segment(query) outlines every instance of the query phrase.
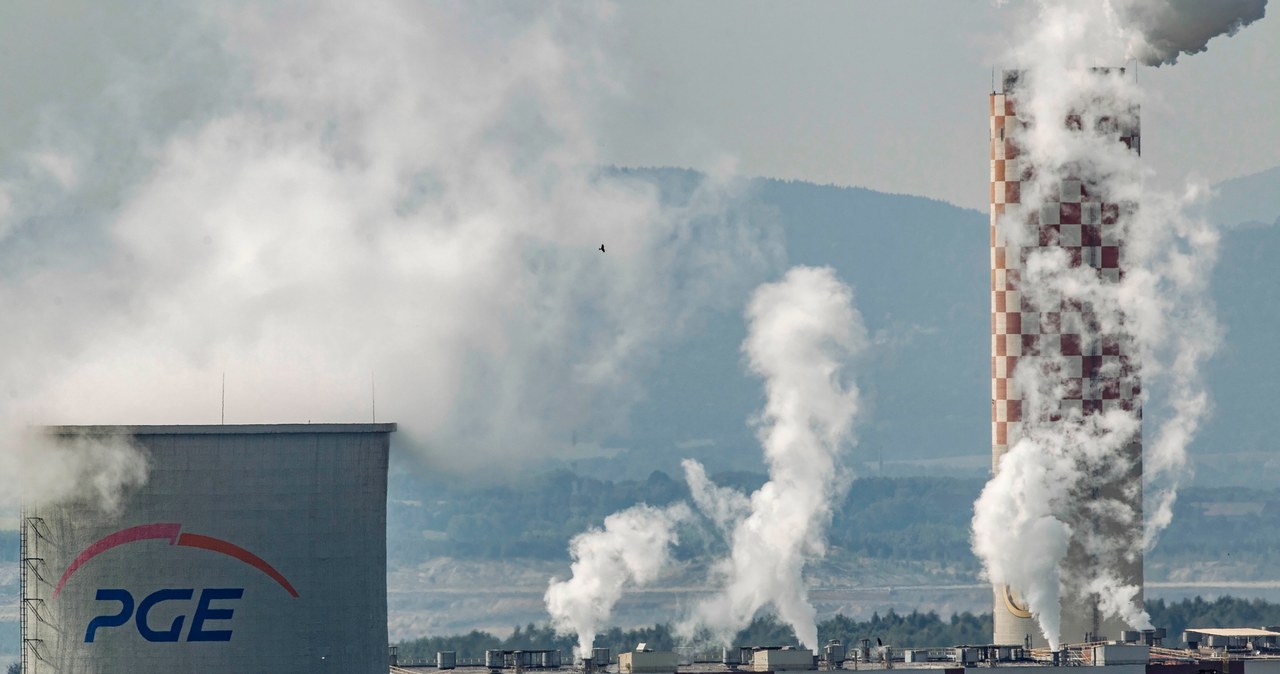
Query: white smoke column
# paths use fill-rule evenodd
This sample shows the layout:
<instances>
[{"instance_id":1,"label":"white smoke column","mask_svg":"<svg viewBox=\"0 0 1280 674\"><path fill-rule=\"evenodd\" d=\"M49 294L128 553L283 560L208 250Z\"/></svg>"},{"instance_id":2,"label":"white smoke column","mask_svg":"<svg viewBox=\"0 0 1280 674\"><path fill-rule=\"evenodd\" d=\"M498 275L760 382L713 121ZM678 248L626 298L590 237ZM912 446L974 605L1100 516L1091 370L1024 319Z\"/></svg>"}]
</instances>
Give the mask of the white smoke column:
<instances>
[{"instance_id":1,"label":"white smoke column","mask_svg":"<svg viewBox=\"0 0 1280 674\"><path fill-rule=\"evenodd\" d=\"M707 628L723 642L748 624L762 608L771 606L807 648L817 649L816 611L809 602L802 575L806 561L824 555L826 527L847 486L847 472L837 459L853 443L852 426L859 409L858 389L846 377L846 366L868 346L863 320L852 304L853 293L829 268L794 267L781 281L758 287L747 309L748 335L742 347L752 371L764 379L767 402L756 423L769 470L769 481L751 495L747 513L741 500L708 482L700 466L686 461L685 472L700 508L730 532L731 555L713 567L713 582L722 587L714 596L699 603L681 631L688 633L699 626Z\"/></svg>"},{"instance_id":2,"label":"white smoke column","mask_svg":"<svg viewBox=\"0 0 1280 674\"><path fill-rule=\"evenodd\" d=\"M590 657L595 635L605 626L614 608L626 589L639 587L658 579L669 563L669 549L678 542L675 526L691 517L692 512L686 504L678 503L663 509L641 504L606 517L603 529L592 529L574 537L570 544L572 577L564 581L552 579L544 598L554 628L560 634L577 634L578 642L575 651L578 657Z\"/></svg>"},{"instance_id":3,"label":"white smoke column","mask_svg":"<svg viewBox=\"0 0 1280 674\"><path fill-rule=\"evenodd\" d=\"M608 6L516 6L383 0L356 4L333 1L203 5L191 22L214 37L198 51L181 48L109 83L81 108L96 134L59 115L0 171L0 301L8 318L0 339L0 374L8 394L0 411L0 492L39 473L41 484L68 479L63 467L22 449L22 428L49 423L217 423L222 373L226 373L226 422L369 421L371 374L377 381L377 420L401 422L395 443L412 447L432 468L459 470L516 465L514 459L596 451L608 437L627 434L627 409L642 393L638 383L662 352L707 310L735 308L780 259L778 239L751 207L743 182L720 174L664 195L645 178L599 168L596 109L621 92L603 48L612 31ZM194 97L209 103L182 123L160 122L173 102L159 95L169 82L210 83ZM200 53L216 62L172 71Z\"/></svg>"},{"instance_id":4,"label":"white smoke column","mask_svg":"<svg viewBox=\"0 0 1280 674\"><path fill-rule=\"evenodd\" d=\"M702 464L692 459L684 459L682 463L686 480L697 509L708 517L723 534L730 535L735 527L751 513L751 502L748 496L734 489L718 486L709 479Z\"/></svg>"},{"instance_id":5,"label":"white smoke column","mask_svg":"<svg viewBox=\"0 0 1280 674\"><path fill-rule=\"evenodd\" d=\"M1021 358L1014 378L1023 395L1022 433L975 505L973 544L992 583L1006 584L1025 600L1051 646L1057 649L1061 638L1060 607L1064 596L1096 595L1103 615L1119 617L1135 628L1147 628L1149 621L1137 598L1142 590L1116 571L1135 560L1169 522L1176 489L1185 472L1187 446L1208 409L1201 366L1217 347L1219 333L1205 286L1216 258L1217 234L1208 223L1187 217L1185 207L1200 196L1194 188L1181 197L1143 192L1143 169L1136 155L1118 142L1141 100L1133 78L1092 69L1098 62L1122 63L1130 57L1172 63L1179 53L1195 53L1218 32L1231 32L1261 15L1262 3L1095 2L1042 2L1027 42L1015 49L1012 60L1027 70L1015 93L1020 120L1033 123L1019 128L1020 160L1036 172L1023 177L1020 207L1011 209L1002 224L1012 247L1034 246L1024 263L1019 289L1024 299L1045 312L1070 304L1084 309L1064 317L1060 332L1105 335L1133 357L1136 369L1132 376L1114 365L1098 373L1123 387L1142 384L1139 400L1149 429L1143 461L1147 518L1142 536L1116 536L1115 531L1137 531L1141 514L1128 504L1138 501L1127 443L1142 436L1143 418L1118 406L1088 415L1061 406L1074 375L1060 353ZM1123 278L1106 280L1088 265L1074 266L1065 251L1053 245L1035 248L1036 228L1025 225L1027 214L1057 208L1058 194L1067 178L1077 179L1112 202L1137 206L1118 213L1118 236L1124 241ZM1069 132L1066 121L1075 114L1078 129ZM1064 565L1069 556L1090 562ZM1233 9L1239 12L1234 19L1221 14Z\"/></svg>"}]
</instances>

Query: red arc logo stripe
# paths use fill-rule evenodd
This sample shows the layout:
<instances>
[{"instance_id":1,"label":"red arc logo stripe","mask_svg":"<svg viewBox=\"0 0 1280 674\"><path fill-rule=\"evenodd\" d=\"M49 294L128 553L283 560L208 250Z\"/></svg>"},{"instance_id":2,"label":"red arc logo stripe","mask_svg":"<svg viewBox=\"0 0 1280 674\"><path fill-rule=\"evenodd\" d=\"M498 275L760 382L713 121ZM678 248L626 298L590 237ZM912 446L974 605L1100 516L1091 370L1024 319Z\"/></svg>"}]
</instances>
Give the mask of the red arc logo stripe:
<instances>
[{"instance_id":1,"label":"red arc logo stripe","mask_svg":"<svg viewBox=\"0 0 1280 674\"><path fill-rule=\"evenodd\" d=\"M150 539L169 539L171 546L178 537L181 527L181 523L154 523L127 528L109 535L90 545L77 556L67 568L56 586L53 598L57 598L62 588L74 572L94 557L112 548L123 544Z\"/></svg>"},{"instance_id":2,"label":"red arc logo stripe","mask_svg":"<svg viewBox=\"0 0 1280 674\"><path fill-rule=\"evenodd\" d=\"M65 584L74 573L92 558L112 548L128 543L152 539L168 539L169 544L208 550L232 557L259 570L277 582L294 598L300 595L287 579L266 561L246 549L224 540L199 534L181 533L181 523L154 523L130 527L106 536L84 549L65 570L56 587L52 598L57 598Z\"/></svg>"},{"instance_id":3,"label":"red arc logo stripe","mask_svg":"<svg viewBox=\"0 0 1280 674\"><path fill-rule=\"evenodd\" d=\"M221 553L237 559L261 571L273 579L294 597L298 597L298 593L285 577L264 560L245 549L224 540L198 534L182 533L178 539L177 545L203 549Z\"/></svg>"}]
</instances>

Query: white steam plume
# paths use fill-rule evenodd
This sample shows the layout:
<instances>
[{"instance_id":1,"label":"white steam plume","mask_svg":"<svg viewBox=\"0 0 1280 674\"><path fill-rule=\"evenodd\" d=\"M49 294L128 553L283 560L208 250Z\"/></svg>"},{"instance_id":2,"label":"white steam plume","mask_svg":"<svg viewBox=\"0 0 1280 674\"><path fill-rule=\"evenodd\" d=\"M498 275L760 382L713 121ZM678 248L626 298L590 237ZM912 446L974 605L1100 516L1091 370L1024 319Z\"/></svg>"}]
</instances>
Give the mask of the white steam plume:
<instances>
[{"instance_id":1,"label":"white steam plume","mask_svg":"<svg viewBox=\"0 0 1280 674\"><path fill-rule=\"evenodd\" d=\"M762 608L773 607L806 647L817 648L816 611L808 600L802 574L806 561L824 555L826 529L848 483L838 456L853 442L852 425L859 408L858 389L846 378L846 365L867 347L867 336L861 317L852 304L852 291L828 268L795 267L779 282L758 287L747 310L749 333L742 347L752 371L765 380L767 403L756 422L769 469L769 480L745 502L742 496L712 485L697 462L685 461L686 476L698 506L728 534L732 553L712 567L713 582L722 590L698 604L681 629L688 634L703 626L723 642L749 623Z\"/></svg>"},{"instance_id":2,"label":"white steam plume","mask_svg":"<svg viewBox=\"0 0 1280 674\"><path fill-rule=\"evenodd\" d=\"M720 531L727 536L732 534L735 527L751 513L751 502L748 496L736 490L716 485L707 476L704 468L697 460L685 459L682 463L687 484L698 510L711 520Z\"/></svg>"},{"instance_id":3,"label":"white steam plume","mask_svg":"<svg viewBox=\"0 0 1280 674\"><path fill-rule=\"evenodd\" d=\"M1264 16L1267 0L1110 0L1118 19L1129 33L1128 54L1146 65L1156 66L1175 63L1181 54L1189 55L1205 51L1209 40L1220 35L1233 35L1242 28Z\"/></svg>"},{"instance_id":4,"label":"white steam plume","mask_svg":"<svg viewBox=\"0 0 1280 674\"><path fill-rule=\"evenodd\" d=\"M105 435L86 432L82 433L54 434L42 428L26 428L14 432L13 452L4 454L3 472L17 479L16 491L10 497L25 503L37 504L80 500L93 504L106 512L116 512L128 490L144 483L149 475L145 450L133 443L130 437L118 434Z\"/></svg>"},{"instance_id":5,"label":"white steam plume","mask_svg":"<svg viewBox=\"0 0 1280 674\"><path fill-rule=\"evenodd\" d=\"M1052 647L1058 647L1063 636L1060 606L1093 595L1103 616L1120 618L1135 628L1149 623L1139 600L1141 588L1130 579L1140 554L1169 522L1177 486L1185 471L1187 446L1209 408L1201 368L1220 338L1205 284L1216 258L1217 234L1209 223L1188 217L1185 206L1201 197L1198 188L1179 196L1144 192L1140 159L1119 140L1135 126L1140 94L1132 77L1092 68L1101 59L1121 59L1127 52L1130 14L1109 11L1111 2L1043 2L1028 41L1014 52L1013 60L1026 69L1014 88L1019 122L1009 127L1019 149L1015 173L1021 172L1020 205L1012 206L1001 223L1012 259L1025 249L1020 282L1023 334L1080 333L1082 353L1100 355L1096 382L1084 374L1083 387L1104 386L1135 394L1139 405L1107 404L1091 415L1072 403L1083 374L1053 345L1021 356L1013 379L1022 396L1022 430L974 507L973 544L991 582L1010 586L1027 604ZM1054 241L1036 241L1041 235L1027 216L1056 217L1060 201L1079 188L1119 205L1110 237L1123 242L1122 276L1109 276L1072 257ZM1131 449L1145 435L1143 464ZM1146 490L1134 477L1143 468ZM1140 492L1147 502L1143 526Z\"/></svg>"},{"instance_id":6,"label":"white steam plume","mask_svg":"<svg viewBox=\"0 0 1280 674\"><path fill-rule=\"evenodd\" d=\"M0 419L4 488L40 473L39 484L66 478L61 467L23 450L22 427L46 423L216 423L221 375L227 373L227 422L367 421L370 417L369 375L376 376L378 421L400 421L399 439L437 467L461 469L513 463L494 459L566 453L573 429L584 429L578 452L626 429L626 409L640 394L636 382L662 349L707 309L730 309L777 264L781 245L751 209L739 181L714 175L687 192L664 197L645 179L598 168L595 102L621 92L601 48L611 29L608 7L520 7L379 0L369 3L224 4L206 8L173 35L204 31L214 36L197 51L175 42L172 59L158 58L110 79L76 109L99 134L80 135L78 117L53 114L24 160L0 165L0 302L9 318L0 340L0 371L8 388ZM163 118L174 104L152 80L211 83L192 98L208 103L179 123ZM215 63L188 67L194 52ZM155 62L189 68L175 74Z\"/></svg>"},{"instance_id":7,"label":"white steam plume","mask_svg":"<svg viewBox=\"0 0 1280 674\"><path fill-rule=\"evenodd\" d=\"M626 588L642 586L659 578L669 562L669 549L678 542L675 527L692 516L692 512L684 502L661 509L642 504L608 516L602 529L591 529L574 537L570 544L572 577L564 581L552 579L544 597L554 627L560 634L577 634L576 656L590 657L595 635L604 627Z\"/></svg>"}]
</instances>

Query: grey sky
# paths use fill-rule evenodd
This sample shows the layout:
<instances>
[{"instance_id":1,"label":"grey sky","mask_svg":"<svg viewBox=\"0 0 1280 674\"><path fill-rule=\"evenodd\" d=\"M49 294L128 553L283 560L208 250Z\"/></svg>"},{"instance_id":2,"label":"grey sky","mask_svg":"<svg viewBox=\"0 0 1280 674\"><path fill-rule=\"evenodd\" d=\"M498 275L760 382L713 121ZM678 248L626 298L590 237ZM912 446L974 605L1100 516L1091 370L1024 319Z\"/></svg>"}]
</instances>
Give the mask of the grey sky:
<instances>
[{"instance_id":1,"label":"grey sky","mask_svg":"<svg viewBox=\"0 0 1280 674\"><path fill-rule=\"evenodd\" d=\"M1030 8L1025 1L997 7L990 0L864 0L856 2L660 2L620 2L603 60L615 91L602 95L598 128L601 160L622 165L711 167L731 162L743 173L924 195L975 208L986 208L985 99L993 67L1015 66L1002 60L1010 35ZM6 4L0 11L0 71L8 94L0 99L0 163L44 140L61 145L67 125L50 121L82 116L81 133L94 133L90 112L111 101L115 124L137 121L117 118L130 104L119 99L142 94L163 99L146 112L148 126L201 115L229 82L227 64L207 26L188 11L142 4L106 11L96 4L66 0L54 3ZM1232 36L1213 39L1206 53L1185 57L1174 67L1138 68L1148 98L1144 106L1144 155L1165 188L1191 174L1216 182L1280 165L1280 35L1280 22L1269 16Z\"/></svg>"},{"instance_id":2,"label":"grey sky","mask_svg":"<svg viewBox=\"0 0 1280 674\"><path fill-rule=\"evenodd\" d=\"M604 155L610 161L630 165L685 165L704 168L729 155L743 173L924 195L975 208L986 209L986 99L992 68L1015 67L1001 58L1029 2L996 7L986 0L907 0L842 2L665 2L623 3L617 20L620 37L616 55L628 97L609 112ZM1280 165L1280 48L1280 22L1269 16L1232 36L1213 39L1206 53L1183 57L1175 67L1140 67L1137 74L1148 96L1143 113L1144 156L1164 186L1194 173L1213 183Z\"/></svg>"}]
</instances>

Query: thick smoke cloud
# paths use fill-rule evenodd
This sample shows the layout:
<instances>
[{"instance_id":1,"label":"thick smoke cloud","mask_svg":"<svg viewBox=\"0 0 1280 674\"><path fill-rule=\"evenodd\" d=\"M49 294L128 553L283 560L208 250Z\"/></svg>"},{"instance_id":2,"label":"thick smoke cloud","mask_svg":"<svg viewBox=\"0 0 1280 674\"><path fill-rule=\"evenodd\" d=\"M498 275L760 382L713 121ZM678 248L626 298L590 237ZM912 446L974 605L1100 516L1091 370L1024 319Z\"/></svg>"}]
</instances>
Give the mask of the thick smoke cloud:
<instances>
[{"instance_id":1,"label":"thick smoke cloud","mask_svg":"<svg viewBox=\"0 0 1280 674\"><path fill-rule=\"evenodd\" d=\"M868 338L860 315L852 305L852 291L828 268L796 267L779 282L759 287L747 308L748 334L742 348L752 372L764 379L767 402L756 422L769 470L769 480L747 500L740 494L713 485L697 462L685 461L686 475L697 506L721 528L729 540L730 556L712 566L712 584L722 589L697 605L683 627L687 634L700 627L709 629L714 637L725 643L767 606L792 628L803 645L817 649L816 611L809 602L802 575L806 562L825 553L825 532L831 518L833 505L840 502L849 480L838 459L852 443L853 422L860 409L858 389L847 379L846 368L867 346Z\"/></svg>"},{"instance_id":2,"label":"thick smoke cloud","mask_svg":"<svg viewBox=\"0 0 1280 674\"><path fill-rule=\"evenodd\" d=\"M640 394L637 377L706 310L732 308L778 262L780 247L735 180L716 176L665 197L650 182L598 167L594 102L621 92L599 47L610 35L609 9L559 6L536 10L380 0L358 6L340 2L216 6L200 14L201 29L214 36L210 60L177 76L153 65L114 79L86 106L121 124L79 127L75 115L54 116L0 171L0 298L9 319L0 341L0 368L9 392L0 416L5 484L45 485L66 478L62 466L37 460L22 448L21 428L47 423L216 423L220 417L220 381L226 372L226 422L369 421L371 377L376 380L378 421L400 421L398 439L439 469L512 464L494 459L598 451L606 436L626 432L626 409ZM209 81L202 113L174 122L154 82ZM189 52L177 50L161 63L185 64Z\"/></svg>"},{"instance_id":3,"label":"thick smoke cloud","mask_svg":"<svg viewBox=\"0 0 1280 674\"><path fill-rule=\"evenodd\" d=\"M1156 66L1175 63L1182 54L1190 55L1206 51L1209 40L1220 35L1233 35L1242 28L1264 17L1267 0L1110 0L1119 21L1129 33L1128 51L1130 56L1147 65Z\"/></svg>"},{"instance_id":4,"label":"thick smoke cloud","mask_svg":"<svg viewBox=\"0 0 1280 674\"><path fill-rule=\"evenodd\" d=\"M1132 354L1133 374L1105 361L1098 376L1139 394L1140 409L1106 408L1100 414L1082 414L1064 403L1078 373L1052 347L1039 355L1020 358L1014 379L1023 396L1021 433L975 505L973 544L992 583L1006 584L1025 601L1052 647L1075 635L1062 635L1060 606L1093 595L1105 617L1117 616L1133 627L1147 627L1148 620L1138 600L1142 588L1123 577L1169 522L1178 484L1186 474L1186 448L1209 409L1202 369L1220 338L1206 286L1216 255L1218 234L1209 223L1187 216L1187 207L1202 197L1202 189L1190 188L1181 196L1143 190L1144 171L1138 155L1120 143L1120 135L1134 126L1141 97L1133 78L1117 71L1095 71L1096 59L1124 54L1127 27L1094 3L1044 2L1026 41L1015 50L1014 60L1027 70L1015 89L1020 123L1010 129L1019 142L1019 167L1035 167L1023 175L1020 205L1011 208L1001 225L1015 260L1020 247L1033 246L1023 265L1019 288L1023 301L1043 312L1062 310L1060 332L1107 336L1122 353ZM1087 266L1074 266L1065 251L1055 246L1036 247L1036 227L1026 225L1028 214L1056 213L1061 193L1078 183L1117 204L1136 206L1119 211L1114 235L1125 242L1122 277L1108 278ZM1135 439L1143 442L1142 464L1130 449ZM1139 500L1139 483L1131 477L1143 470L1145 487ZM1083 343L1081 349L1101 349L1103 344ZM1145 500L1146 517L1134 506ZM1077 114L1074 131L1065 121Z\"/></svg>"},{"instance_id":5,"label":"thick smoke cloud","mask_svg":"<svg viewBox=\"0 0 1280 674\"><path fill-rule=\"evenodd\" d=\"M589 658L596 633L607 626L614 607L626 589L642 586L659 578L670 562L669 549L678 542L676 526L693 515L687 504L678 503L662 510L642 504L606 517L603 529L593 529L575 536L570 543L572 577L564 581L552 579L544 598L554 628L561 634L577 634L576 656Z\"/></svg>"}]
</instances>

